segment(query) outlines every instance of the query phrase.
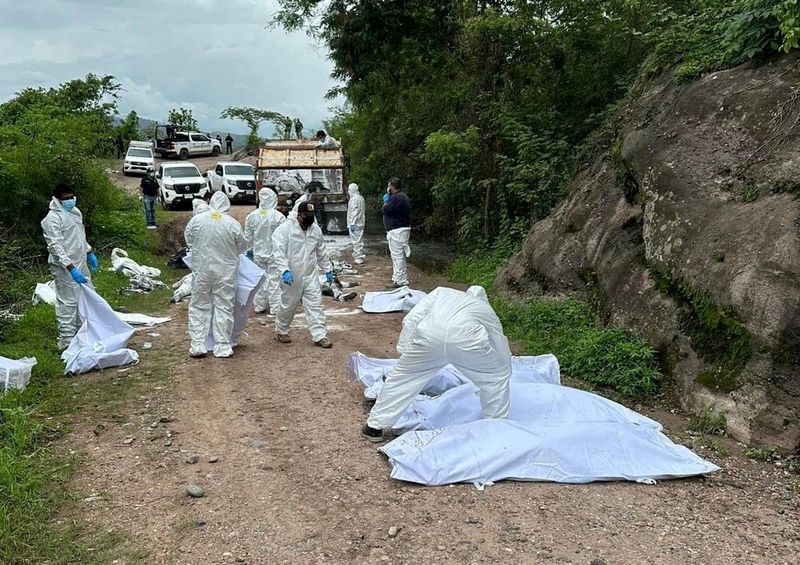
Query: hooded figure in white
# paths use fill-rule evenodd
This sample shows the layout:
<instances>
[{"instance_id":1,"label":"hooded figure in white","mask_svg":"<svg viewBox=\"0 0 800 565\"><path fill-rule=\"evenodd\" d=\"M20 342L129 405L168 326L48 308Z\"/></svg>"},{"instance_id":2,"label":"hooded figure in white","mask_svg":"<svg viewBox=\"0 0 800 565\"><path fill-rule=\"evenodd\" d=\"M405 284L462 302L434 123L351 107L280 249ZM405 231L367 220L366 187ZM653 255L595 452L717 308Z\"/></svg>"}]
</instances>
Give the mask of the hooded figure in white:
<instances>
[{"instance_id":1,"label":"hooded figure in white","mask_svg":"<svg viewBox=\"0 0 800 565\"><path fill-rule=\"evenodd\" d=\"M282 224L274 231L272 251L276 268L282 279L280 304L276 317L276 327L277 339L285 344L289 342L288 332L298 305L302 301L306 316L306 325L316 345L326 348L331 347L327 337L318 269L322 270L330 283L333 279L332 266L326 250L322 231L315 221L313 204L304 202L299 204L297 216Z\"/></svg>"},{"instance_id":2,"label":"hooded figure in white","mask_svg":"<svg viewBox=\"0 0 800 565\"><path fill-rule=\"evenodd\" d=\"M241 225L229 215L230 205L228 197L223 192L215 192L211 199L208 212L199 213L189 221L184 233L187 246L191 251L193 274L188 326L191 343L189 355L197 357L207 354L205 342L213 315L214 357L230 357L233 353L231 342L233 327L233 316L239 256L246 248L246 243Z\"/></svg>"},{"instance_id":3,"label":"hooded figure in white","mask_svg":"<svg viewBox=\"0 0 800 565\"><path fill-rule=\"evenodd\" d=\"M272 255L272 236L276 228L287 219L276 209L278 201L275 192L268 188L262 188L259 193L259 208L248 214L245 222L244 233L249 247L253 254L253 261L267 273L266 283L261 286L254 300L254 309L257 314L269 310L273 315L277 312L280 300L279 274Z\"/></svg>"},{"instance_id":4,"label":"hooded figure in white","mask_svg":"<svg viewBox=\"0 0 800 565\"><path fill-rule=\"evenodd\" d=\"M428 382L447 364L451 364L478 387L483 416L487 418L506 418L509 410L509 381L511 373L511 352L500 322L489 303L484 288L474 285L466 292L444 287L437 288L415 306L405 317L397 349L401 356L388 375L362 432L363 437L371 441L382 441L384 430L392 427Z\"/></svg>"},{"instance_id":5,"label":"hooded figure in white","mask_svg":"<svg viewBox=\"0 0 800 565\"><path fill-rule=\"evenodd\" d=\"M78 311L78 302L81 284L92 284L89 270L90 254L95 263L92 269L96 271L96 259L87 242L81 212L76 208L66 209L60 200L54 196L50 201L48 213L41 223L44 237L49 252L48 261L50 270L55 280L56 300L55 310L59 334L58 349L66 349L82 324ZM74 205L74 197L69 202Z\"/></svg>"},{"instance_id":6,"label":"hooded figure in white","mask_svg":"<svg viewBox=\"0 0 800 565\"><path fill-rule=\"evenodd\" d=\"M173 285L174 293L171 301L174 303L178 303L183 299L191 295L193 274L189 273ZM194 199L192 203L193 207L193 217L209 211L209 207L207 203L201 199Z\"/></svg>"},{"instance_id":7,"label":"hooded figure in white","mask_svg":"<svg viewBox=\"0 0 800 565\"><path fill-rule=\"evenodd\" d=\"M348 187L348 193L349 197L347 213L347 218L349 233L353 247L353 259L356 264L363 264L365 258L363 241L365 222L365 202L363 196L360 195L358 185L352 182Z\"/></svg>"}]
</instances>

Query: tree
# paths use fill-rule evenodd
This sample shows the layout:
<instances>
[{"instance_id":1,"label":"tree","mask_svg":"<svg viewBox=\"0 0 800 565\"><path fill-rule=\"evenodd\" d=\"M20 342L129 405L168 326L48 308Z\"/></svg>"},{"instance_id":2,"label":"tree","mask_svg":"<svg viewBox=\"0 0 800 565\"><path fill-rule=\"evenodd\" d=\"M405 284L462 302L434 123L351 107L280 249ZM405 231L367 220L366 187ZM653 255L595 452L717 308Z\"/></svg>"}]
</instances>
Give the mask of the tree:
<instances>
[{"instance_id":1,"label":"tree","mask_svg":"<svg viewBox=\"0 0 800 565\"><path fill-rule=\"evenodd\" d=\"M135 111L131 111L116 129L116 133L127 143L138 138L140 134L139 119L138 115Z\"/></svg>"},{"instance_id":2,"label":"tree","mask_svg":"<svg viewBox=\"0 0 800 565\"><path fill-rule=\"evenodd\" d=\"M167 122L189 131L198 131L198 124L193 115L192 110L181 107L177 109L171 109L168 115Z\"/></svg>"},{"instance_id":3,"label":"tree","mask_svg":"<svg viewBox=\"0 0 800 565\"><path fill-rule=\"evenodd\" d=\"M242 121L247 125L250 130L248 135L247 146L255 146L260 144L261 140L257 133L262 122L274 122L275 120L285 118L281 114L273 111L265 110L249 107L228 107L219 115L223 119L237 119Z\"/></svg>"}]
</instances>

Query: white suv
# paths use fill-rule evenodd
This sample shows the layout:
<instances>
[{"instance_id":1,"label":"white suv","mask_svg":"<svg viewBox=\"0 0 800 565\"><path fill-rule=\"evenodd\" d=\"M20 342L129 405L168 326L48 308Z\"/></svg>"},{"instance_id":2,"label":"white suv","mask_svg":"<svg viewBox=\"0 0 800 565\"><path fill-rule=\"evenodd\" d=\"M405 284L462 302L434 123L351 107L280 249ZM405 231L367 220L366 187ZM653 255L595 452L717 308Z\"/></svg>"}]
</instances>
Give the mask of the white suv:
<instances>
[{"instance_id":1,"label":"white suv","mask_svg":"<svg viewBox=\"0 0 800 565\"><path fill-rule=\"evenodd\" d=\"M246 163L232 162L219 162L213 170L207 171L205 175L211 192L221 191L228 195L231 201L246 201L256 202L257 192L255 169L252 165Z\"/></svg>"},{"instance_id":2,"label":"white suv","mask_svg":"<svg viewBox=\"0 0 800 565\"><path fill-rule=\"evenodd\" d=\"M193 163L162 163L155 174L159 185L159 199L163 208L168 209L191 201L196 198L201 198L207 195L208 191L206 181Z\"/></svg>"},{"instance_id":3,"label":"white suv","mask_svg":"<svg viewBox=\"0 0 800 565\"><path fill-rule=\"evenodd\" d=\"M133 173L146 174L148 168L155 168L155 161L151 144L147 142L131 141L127 152L123 161L123 175L126 176Z\"/></svg>"}]
</instances>

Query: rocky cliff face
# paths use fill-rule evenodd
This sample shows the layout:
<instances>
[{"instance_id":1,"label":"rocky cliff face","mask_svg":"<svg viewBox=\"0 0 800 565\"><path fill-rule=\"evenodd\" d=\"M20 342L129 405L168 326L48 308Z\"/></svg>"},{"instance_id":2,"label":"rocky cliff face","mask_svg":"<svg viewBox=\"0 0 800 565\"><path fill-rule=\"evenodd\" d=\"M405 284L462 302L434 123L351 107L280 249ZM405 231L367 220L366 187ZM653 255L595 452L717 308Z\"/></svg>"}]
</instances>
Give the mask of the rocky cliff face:
<instances>
[{"instance_id":1,"label":"rocky cliff face","mask_svg":"<svg viewBox=\"0 0 800 565\"><path fill-rule=\"evenodd\" d=\"M800 447L800 58L793 54L760 66L747 65L710 75L689 85L675 85L669 73L650 83L621 113L616 139L576 177L569 198L549 217L534 225L521 251L498 276L497 286L515 293L588 292L610 323L626 326L648 340L660 352L665 373L674 379L680 399L689 410L708 404L726 413L729 433L744 441L757 444L774 443L791 450Z\"/></svg>"}]
</instances>

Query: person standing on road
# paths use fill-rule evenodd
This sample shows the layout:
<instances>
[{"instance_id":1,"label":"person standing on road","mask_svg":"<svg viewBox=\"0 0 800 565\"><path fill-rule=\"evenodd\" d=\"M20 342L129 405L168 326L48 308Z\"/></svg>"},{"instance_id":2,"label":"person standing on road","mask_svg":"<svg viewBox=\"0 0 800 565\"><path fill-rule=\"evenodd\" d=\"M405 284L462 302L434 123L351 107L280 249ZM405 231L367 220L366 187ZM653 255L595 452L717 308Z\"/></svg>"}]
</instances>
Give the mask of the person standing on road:
<instances>
[{"instance_id":1,"label":"person standing on road","mask_svg":"<svg viewBox=\"0 0 800 565\"><path fill-rule=\"evenodd\" d=\"M322 232L315 220L314 203L303 202L299 204L295 222L291 217L276 229L273 235L273 253L275 265L282 279L280 304L276 316L276 339L282 343L291 343L288 332L298 306L301 300L305 311L307 327L316 346L327 348L333 347L327 336L318 269L322 270L328 283L333 281L332 265L327 253Z\"/></svg>"},{"instance_id":2,"label":"person standing on road","mask_svg":"<svg viewBox=\"0 0 800 565\"><path fill-rule=\"evenodd\" d=\"M232 154L232 147L233 139L230 133L228 133L225 139L226 147L226 154Z\"/></svg>"},{"instance_id":3,"label":"person standing on road","mask_svg":"<svg viewBox=\"0 0 800 565\"><path fill-rule=\"evenodd\" d=\"M236 290L239 256L247 248L241 224L229 215L230 202L226 194L220 191L213 194L209 206L209 210L192 217L185 230L185 241L192 254L192 285L188 321L188 329L191 342L189 353L191 357L203 357L208 353L205 343L211 324L215 345L213 353L215 357L231 357L233 353L231 341L234 321L233 314Z\"/></svg>"},{"instance_id":4,"label":"person standing on road","mask_svg":"<svg viewBox=\"0 0 800 565\"><path fill-rule=\"evenodd\" d=\"M220 134L218 134L216 135L216 139L220 144L221 147L223 144L223 140Z\"/></svg>"},{"instance_id":5,"label":"person standing on road","mask_svg":"<svg viewBox=\"0 0 800 565\"><path fill-rule=\"evenodd\" d=\"M152 167L148 167L146 175L142 179L140 184L146 224L147 230L153 230L157 229L155 213L156 202L159 190L159 186L155 176L155 172Z\"/></svg>"},{"instance_id":6,"label":"person standing on road","mask_svg":"<svg viewBox=\"0 0 800 565\"><path fill-rule=\"evenodd\" d=\"M360 194L358 185L352 182L348 187L348 194L349 196L347 214L348 229L353 247L353 257L355 264L363 264L365 258L363 241L365 222L365 203L364 198Z\"/></svg>"},{"instance_id":7,"label":"person standing on road","mask_svg":"<svg viewBox=\"0 0 800 565\"><path fill-rule=\"evenodd\" d=\"M392 282L385 288L393 289L408 285L406 260L411 254L409 243L410 235L410 218L411 206L409 198L402 190L402 184L399 178L394 177L388 181L387 192L384 196L384 203L382 211L384 226L387 233L387 240L393 267Z\"/></svg>"},{"instance_id":8,"label":"person standing on road","mask_svg":"<svg viewBox=\"0 0 800 565\"><path fill-rule=\"evenodd\" d=\"M254 302L254 309L256 313L262 313L268 311L272 314L276 314L279 308L280 300L280 275L275 264L272 251L272 237L274 232L286 219L281 213L276 210L278 200L275 192L269 188L262 188L259 192L259 199L258 208L248 214L245 221L244 234L249 246L248 256L261 268L266 272L267 277L266 281L256 295Z\"/></svg>"},{"instance_id":9,"label":"person standing on road","mask_svg":"<svg viewBox=\"0 0 800 565\"><path fill-rule=\"evenodd\" d=\"M509 410L509 383L511 372L511 352L500 321L489 303L484 287L472 286L466 292L444 287L437 288L416 305L405 317L397 348L400 358L387 376L377 399L361 432L363 437L372 442L382 442L384 430L391 428L430 380L447 364L451 364L477 387L483 418L507 418Z\"/></svg>"},{"instance_id":10,"label":"person standing on road","mask_svg":"<svg viewBox=\"0 0 800 565\"><path fill-rule=\"evenodd\" d=\"M59 335L58 346L60 350L66 349L82 324L78 310L79 284L92 284L89 270L96 272L99 266L98 260L87 242L81 212L76 207L76 198L72 188L64 184L57 184L54 189L48 213L41 223L44 237L49 252L48 261L50 270L55 280L56 302L55 309Z\"/></svg>"},{"instance_id":11,"label":"person standing on road","mask_svg":"<svg viewBox=\"0 0 800 565\"><path fill-rule=\"evenodd\" d=\"M121 158L123 156L124 150L124 143L122 138L119 134L115 139L114 143L115 149L116 147L117 158Z\"/></svg>"}]
</instances>

